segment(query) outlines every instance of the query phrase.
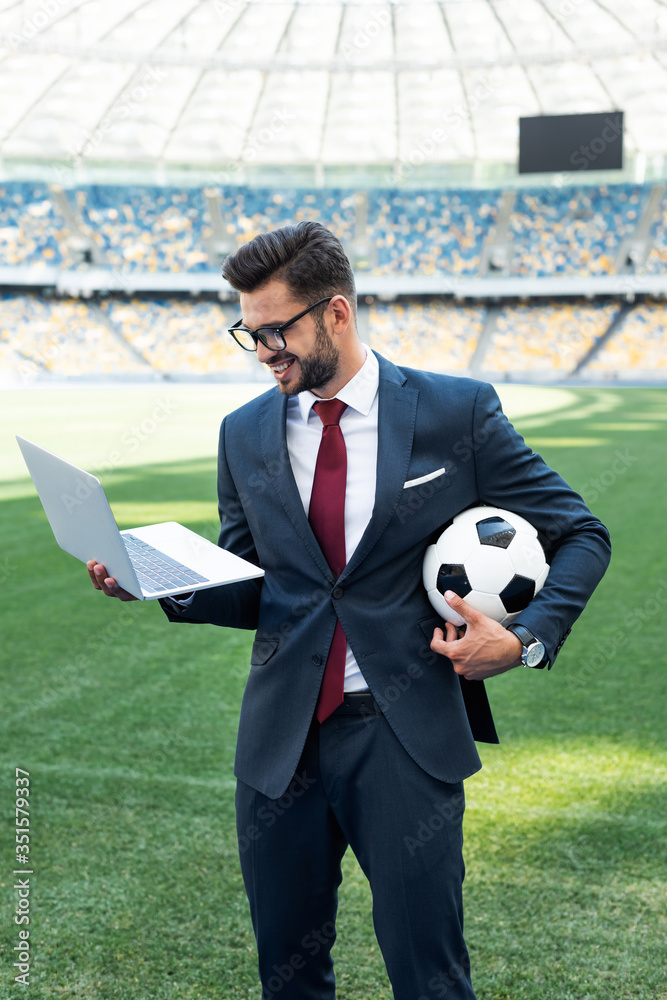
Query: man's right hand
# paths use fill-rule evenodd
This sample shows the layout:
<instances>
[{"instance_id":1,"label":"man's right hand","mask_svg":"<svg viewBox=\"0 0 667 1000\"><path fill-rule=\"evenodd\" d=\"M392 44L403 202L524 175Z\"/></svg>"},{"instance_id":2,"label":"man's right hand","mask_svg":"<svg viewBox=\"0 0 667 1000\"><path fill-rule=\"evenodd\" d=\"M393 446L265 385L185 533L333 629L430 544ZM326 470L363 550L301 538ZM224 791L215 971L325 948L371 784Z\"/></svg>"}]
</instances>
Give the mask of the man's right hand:
<instances>
[{"instance_id":1,"label":"man's right hand","mask_svg":"<svg viewBox=\"0 0 667 1000\"><path fill-rule=\"evenodd\" d=\"M107 596L117 598L122 601L134 601L138 599L133 595L119 586L114 578L109 577L103 564L98 563L94 560L91 560L86 563L90 578L95 589L100 590Z\"/></svg>"}]
</instances>

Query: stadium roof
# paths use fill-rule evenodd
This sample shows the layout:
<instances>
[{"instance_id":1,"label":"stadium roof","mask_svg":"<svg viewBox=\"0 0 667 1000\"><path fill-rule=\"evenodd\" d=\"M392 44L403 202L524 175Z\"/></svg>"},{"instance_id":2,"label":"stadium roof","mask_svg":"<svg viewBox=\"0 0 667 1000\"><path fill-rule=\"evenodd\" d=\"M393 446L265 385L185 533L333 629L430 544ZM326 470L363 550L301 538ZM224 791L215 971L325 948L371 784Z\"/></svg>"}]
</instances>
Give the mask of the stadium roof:
<instances>
[{"instance_id":1,"label":"stadium roof","mask_svg":"<svg viewBox=\"0 0 667 1000\"><path fill-rule=\"evenodd\" d=\"M661 157L667 150L667 3L663 0L400 0L396 2L237 0L0 0L0 154L5 162L195 165L212 170L212 180L257 165L389 165L404 172L413 165L473 162L516 163L519 116L624 110L626 156Z\"/></svg>"}]
</instances>

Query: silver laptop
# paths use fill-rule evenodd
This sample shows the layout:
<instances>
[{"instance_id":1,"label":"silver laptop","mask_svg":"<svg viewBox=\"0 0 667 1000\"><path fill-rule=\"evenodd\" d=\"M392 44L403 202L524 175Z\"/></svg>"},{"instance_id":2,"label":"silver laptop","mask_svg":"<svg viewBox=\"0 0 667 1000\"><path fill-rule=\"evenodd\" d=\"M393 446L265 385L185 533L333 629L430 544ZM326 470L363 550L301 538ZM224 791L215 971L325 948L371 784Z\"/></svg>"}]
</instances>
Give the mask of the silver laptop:
<instances>
[{"instance_id":1,"label":"silver laptop","mask_svg":"<svg viewBox=\"0 0 667 1000\"><path fill-rule=\"evenodd\" d=\"M110 577L115 578L120 586L139 599L145 600L185 593L263 576L264 571L251 563L223 549L177 522L167 522L120 531L99 480L94 476L17 434L17 440L55 537L61 548L83 562L93 559L104 565Z\"/></svg>"}]
</instances>

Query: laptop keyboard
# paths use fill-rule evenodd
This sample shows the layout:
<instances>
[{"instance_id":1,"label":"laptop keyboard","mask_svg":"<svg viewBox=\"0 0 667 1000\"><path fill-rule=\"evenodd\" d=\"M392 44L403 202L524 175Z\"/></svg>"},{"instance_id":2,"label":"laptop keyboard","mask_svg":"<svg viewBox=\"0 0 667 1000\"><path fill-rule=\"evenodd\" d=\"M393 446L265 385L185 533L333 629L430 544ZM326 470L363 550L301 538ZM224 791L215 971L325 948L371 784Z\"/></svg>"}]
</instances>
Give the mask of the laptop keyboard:
<instances>
[{"instance_id":1,"label":"laptop keyboard","mask_svg":"<svg viewBox=\"0 0 667 1000\"><path fill-rule=\"evenodd\" d=\"M208 578L199 574L135 536L126 532L122 536L142 590L147 593L157 593L164 590L180 587L187 589L188 585L208 582Z\"/></svg>"}]
</instances>

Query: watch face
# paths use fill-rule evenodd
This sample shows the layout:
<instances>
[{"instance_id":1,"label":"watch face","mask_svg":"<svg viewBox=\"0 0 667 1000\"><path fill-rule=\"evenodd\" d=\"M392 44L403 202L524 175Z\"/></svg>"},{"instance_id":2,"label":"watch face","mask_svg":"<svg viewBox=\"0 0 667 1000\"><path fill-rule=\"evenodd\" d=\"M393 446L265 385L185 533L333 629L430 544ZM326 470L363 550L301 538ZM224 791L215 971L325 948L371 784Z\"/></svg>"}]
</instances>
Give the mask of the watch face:
<instances>
[{"instance_id":1,"label":"watch face","mask_svg":"<svg viewBox=\"0 0 667 1000\"><path fill-rule=\"evenodd\" d=\"M526 665L530 667L534 667L543 661L545 651L544 646L541 642L536 642L529 647L526 654Z\"/></svg>"}]
</instances>

